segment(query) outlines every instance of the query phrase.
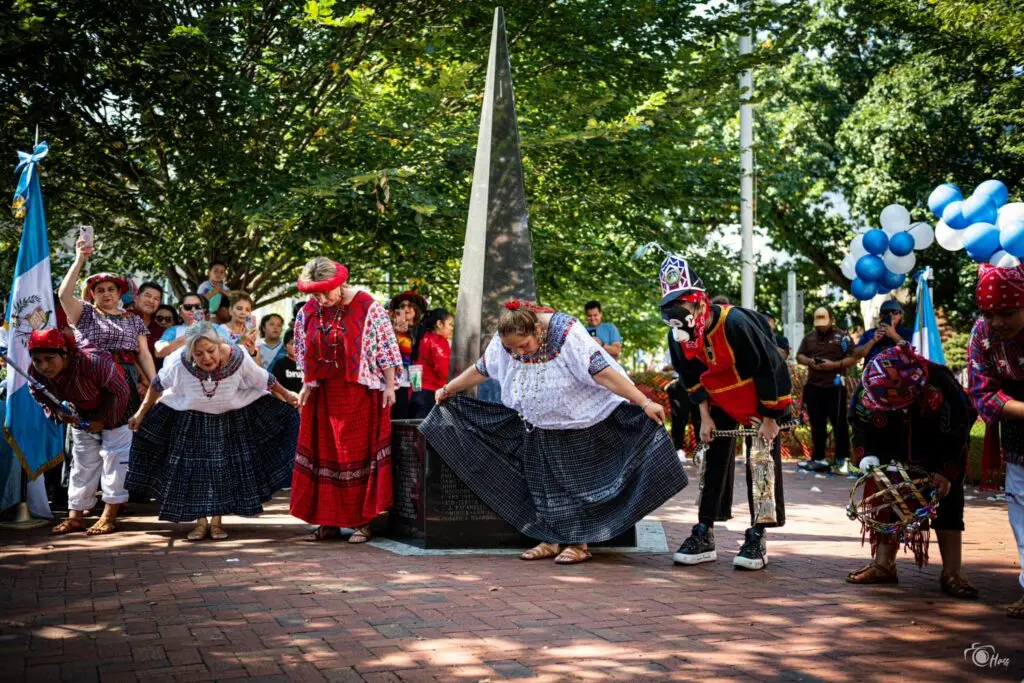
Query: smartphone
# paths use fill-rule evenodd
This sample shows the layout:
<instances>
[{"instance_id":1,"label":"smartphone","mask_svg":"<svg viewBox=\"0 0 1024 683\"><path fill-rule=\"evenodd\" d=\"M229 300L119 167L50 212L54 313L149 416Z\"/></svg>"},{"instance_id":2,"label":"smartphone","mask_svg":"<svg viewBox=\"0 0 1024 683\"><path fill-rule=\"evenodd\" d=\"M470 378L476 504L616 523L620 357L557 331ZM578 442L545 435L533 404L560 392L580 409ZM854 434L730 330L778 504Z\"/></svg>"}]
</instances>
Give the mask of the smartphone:
<instances>
[{"instance_id":1,"label":"smartphone","mask_svg":"<svg viewBox=\"0 0 1024 683\"><path fill-rule=\"evenodd\" d=\"M596 328L594 329L589 331L590 336L594 338L597 338L597 332Z\"/></svg>"},{"instance_id":2,"label":"smartphone","mask_svg":"<svg viewBox=\"0 0 1024 683\"><path fill-rule=\"evenodd\" d=\"M880 320L880 324L891 326L892 324L892 313L888 311L881 315Z\"/></svg>"},{"instance_id":3,"label":"smartphone","mask_svg":"<svg viewBox=\"0 0 1024 683\"><path fill-rule=\"evenodd\" d=\"M94 230L92 226L88 225L81 225L80 228L79 240L83 241L87 247L92 248L94 245Z\"/></svg>"},{"instance_id":4,"label":"smartphone","mask_svg":"<svg viewBox=\"0 0 1024 683\"><path fill-rule=\"evenodd\" d=\"M256 329L258 325L255 315L249 315L246 320L245 326L247 331L251 332Z\"/></svg>"}]
</instances>

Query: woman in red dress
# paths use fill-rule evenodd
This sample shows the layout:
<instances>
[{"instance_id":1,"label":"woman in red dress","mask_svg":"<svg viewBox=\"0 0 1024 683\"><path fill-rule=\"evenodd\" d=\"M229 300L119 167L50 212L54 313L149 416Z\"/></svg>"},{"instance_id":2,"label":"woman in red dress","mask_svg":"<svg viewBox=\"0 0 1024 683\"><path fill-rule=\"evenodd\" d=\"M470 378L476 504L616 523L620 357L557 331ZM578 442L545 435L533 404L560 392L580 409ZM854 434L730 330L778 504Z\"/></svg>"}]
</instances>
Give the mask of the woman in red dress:
<instances>
[{"instance_id":1,"label":"woman in red dress","mask_svg":"<svg viewBox=\"0 0 1024 683\"><path fill-rule=\"evenodd\" d=\"M302 411L290 506L291 514L318 527L308 539L317 541L340 537L341 528L355 529L348 542L361 543L371 539L369 524L392 504L392 477L390 455L390 413L395 401L396 376L400 371L402 361L395 334L385 309L365 292L346 286L348 268L321 256L307 263L298 281L298 290L313 295L297 316L294 340L296 362L304 377L299 399Z\"/></svg>"}]
</instances>

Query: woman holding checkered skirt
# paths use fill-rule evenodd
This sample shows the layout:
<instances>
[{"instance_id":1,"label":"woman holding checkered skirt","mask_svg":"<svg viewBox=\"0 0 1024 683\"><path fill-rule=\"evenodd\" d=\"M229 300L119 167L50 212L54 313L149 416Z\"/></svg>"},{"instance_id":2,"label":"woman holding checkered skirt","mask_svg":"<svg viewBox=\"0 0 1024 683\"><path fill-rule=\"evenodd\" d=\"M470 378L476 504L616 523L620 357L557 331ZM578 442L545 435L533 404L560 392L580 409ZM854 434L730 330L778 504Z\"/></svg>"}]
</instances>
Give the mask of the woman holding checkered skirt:
<instances>
[{"instance_id":1,"label":"woman holding checkered skirt","mask_svg":"<svg viewBox=\"0 0 1024 683\"><path fill-rule=\"evenodd\" d=\"M263 511L262 505L277 491L289 486L299 431L298 396L284 388L239 347L225 342L210 322L190 327L186 346L170 355L150 386L144 402L128 424L136 434L132 443L131 464L126 487L154 496L161 504L160 520L196 522L187 540L228 538L221 521L222 515L254 516Z\"/></svg>"},{"instance_id":2,"label":"woman holding checkered skirt","mask_svg":"<svg viewBox=\"0 0 1024 683\"><path fill-rule=\"evenodd\" d=\"M623 533L684 488L688 479L669 436L662 426L665 410L645 397L575 318L527 302L511 301L500 316L498 330L479 362L435 393L437 405L420 427L428 442L464 482L499 515L526 535L543 542L520 556L526 561L554 557L557 564L573 564L591 559L587 544L607 540ZM482 383L490 377L499 380L502 406L453 395Z\"/></svg>"}]
</instances>

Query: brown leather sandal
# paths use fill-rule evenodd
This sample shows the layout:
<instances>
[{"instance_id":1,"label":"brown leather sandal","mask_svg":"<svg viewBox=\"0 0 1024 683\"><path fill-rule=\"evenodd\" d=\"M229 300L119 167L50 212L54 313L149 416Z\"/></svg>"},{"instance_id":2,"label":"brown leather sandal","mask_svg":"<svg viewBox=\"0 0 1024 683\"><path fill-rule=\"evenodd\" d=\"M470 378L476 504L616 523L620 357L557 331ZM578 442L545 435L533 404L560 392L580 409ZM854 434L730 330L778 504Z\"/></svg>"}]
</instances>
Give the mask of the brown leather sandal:
<instances>
[{"instance_id":1,"label":"brown leather sandal","mask_svg":"<svg viewBox=\"0 0 1024 683\"><path fill-rule=\"evenodd\" d=\"M303 540L310 542L319 542L338 539L341 537L340 528L333 526L327 526L321 525L309 533Z\"/></svg>"},{"instance_id":2,"label":"brown leather sandal","mask_svg":"<svg viewBox=\"0 0 1024 683\"><path fill-rule=\"evenodd\" d=\"M101 516L87 531L87 535L106 535L114 533L119 530L116 520Z\"/></svg>"},{"instance_id":3,"label":"brown leather sandal","mask_svg":"<svg viewBox=\"0 0 1024 683\"><path fill-rule=\"evenodd\" d=\"M348 543L357 544L365 543L372 539L372 534L368 525L363 527L360 527L354 530L353 534L348 539Z\"/></svg>"},{"instance_id":4,"label":"brown leather sandal","mask_svg":"<svg viewBox=\"0 0 1024 683\"><path fill-rule=\"evenodd\" d=\"M524 552L520 555L520 559L528 561L538 560L550 558L558 556L560 548L558 544L543 542Z\"/></svg>"},{"instance_id":5,"label":"brown leather sandal","mask_svg":"<svg viewBox=\"0 0 1024 683\"><path fill-rule=\"evenodd\" d=\"M209 522L204 518L199 521L187 535L186 540L195 542L205 539L209 531Z\"/></svg>"},{"instance_id":6,"label":"brown leather sandal","mask_svg":"<svg viewBox=\"0 0 1024 683\"><path fill-rule=\"evenodd\" d=\"M589 550L581 545L574 544L566 547L555 559L555 563L561 565L568 565L581 563L589 560L593 557Z\"/></svg>"},{"instance_id":7,"label":"brown leather sandal","mask_svg":"<svg viewBox=\"0 0 1024 683\"><path fill-rule=\"evenodd\" d=\"M853 584L898 584L898 578L896 566L888 568L873 562L868 565L856 571L849 573L846 577L847 582Z\"/></svg>"},{"instance_id":8,"label":"brown leather sandal","mask_svg":"<svg viewBox=\"0 0 1024 683\"><path fill-rule=\"evenodd\" d=\"M970 583L966 576L961 573L943 574L940 578L940 585L943 592L953 597L961 599L971 599L976 598L980 595L978 589Z\"/></svg>"},{"instance_id":9,"label":"brown leather sandal","mask_svg":"<svg viewBox=\"0 0 1024 683\"><path fill-rule=\"evenodd\" d=\"M70 533L86 531L85 524L81 518L67 518L53 527L50 532L51 535L62 535Z\"/></svg>"},{"instance_id":10,"label":"brown leather sandal","mask_svg":"<svg viewBox=\"0 0 1024 683\"><path fill-rule=\"evenodd\" d=\"M1024 619L1024 596L1021 599L1007 607L1007 615L1013 618Z\"/></svg>"},{"instance_id":11,"label":"brown leather sandal","mask_svg":"<svg viewBox=\"0 0 1024 683\"><path fill-rule=\"evenodd\" d=\"M228 532L220 525L210 524L210 536L211 540L226 540L229 536Z\"/></svg>"}]
</instances>

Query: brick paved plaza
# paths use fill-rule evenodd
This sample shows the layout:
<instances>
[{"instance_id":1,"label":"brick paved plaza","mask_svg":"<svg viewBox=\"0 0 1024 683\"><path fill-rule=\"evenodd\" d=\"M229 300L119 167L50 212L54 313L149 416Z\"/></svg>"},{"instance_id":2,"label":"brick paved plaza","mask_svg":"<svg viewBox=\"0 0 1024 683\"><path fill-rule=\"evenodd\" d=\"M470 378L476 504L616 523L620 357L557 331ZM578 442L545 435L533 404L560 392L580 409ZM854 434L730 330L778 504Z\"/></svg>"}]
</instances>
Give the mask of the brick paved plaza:
<instances>
[{"instance_id":1,"label":"brick paved plaza","mask_svg":"<svg viewBox=\"0 0 1024 683\"><path fill-rule=\"evenodd\" d=\"M846 479L803 479L790 471L786 476L789 522L783 530L769 533L770 567L761 573L740 573L730 567L745 525L740 517L718 528L719 562L690 568L674 567L669 553L597 553L593 562L574 567L524 562L507 555L402 556L375 545L311 544L298 540L307 527L287 515L287 495L282 493L260 520L227 519L231 540L193 544L184 541L185 527L157 521L154 508L137 506L117 537L50 537L44 531L0 533L0 680L144 682L250 679L265 681L495 681L503 679L881 681L1021 680L1024 675L1024 623L1005 618L1004 605L1017 598L1017 559L1004 504L968 490L965 553L967 573L983 592L979 603L953 601L938 590L938 550L932 543L933 564L919 572L907 556L900 555L900 585L872 588L847 586L843 576L866 561L858 525L845 519L844 507L850 484ZM694 485L651 518L662 523L673 551L694 521ZM994 647L999 665L982 669L964 658L971 645Z\"/></svg>"}]
</instances>

